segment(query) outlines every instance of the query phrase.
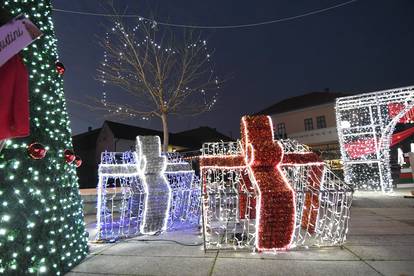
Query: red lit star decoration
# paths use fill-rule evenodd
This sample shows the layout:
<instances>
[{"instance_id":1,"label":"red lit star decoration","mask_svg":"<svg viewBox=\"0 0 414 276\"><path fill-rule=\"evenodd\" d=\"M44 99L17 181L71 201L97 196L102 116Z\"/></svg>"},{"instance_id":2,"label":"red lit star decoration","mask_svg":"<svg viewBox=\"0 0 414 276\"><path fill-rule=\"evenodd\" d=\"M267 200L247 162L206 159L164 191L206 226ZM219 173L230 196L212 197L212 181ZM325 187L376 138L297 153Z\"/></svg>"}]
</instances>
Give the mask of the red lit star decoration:
<instances>
[{"instance_id":1,"label":"red lit star decoration","mask_svg":"<svg viewBox=\"0 0 414 276\"><path fill-rule=\"evenodd\" d=\"M249 177L243 177L247 190L256 192L257 202L253 202L254 209L252 218L256 218L256 248L261 251L270 250L279 250L288 249L292 242L295 226L295 192L287 180L281 168L282 166L307 165L313 166L308 178L309 188L319 190L323 174L323 163L316 154L311 152L299 153L285 153L283 147L279 142L274 140L273 126L270 116L243 116L241 123L241 137L242 151L241 155L211 156L201 156L200 161L201 170L211 168L247 169ZM310 233L314 232L319 208L319 198L311 193L306 193L305 200L305 210L302 217L301 226L307 229ZM242 195L239 199L239 215L242 220L245 215L244 211L247 198ZM203 189L206 189L206 179L203 179Z\"/></svg>"}]
</instances>

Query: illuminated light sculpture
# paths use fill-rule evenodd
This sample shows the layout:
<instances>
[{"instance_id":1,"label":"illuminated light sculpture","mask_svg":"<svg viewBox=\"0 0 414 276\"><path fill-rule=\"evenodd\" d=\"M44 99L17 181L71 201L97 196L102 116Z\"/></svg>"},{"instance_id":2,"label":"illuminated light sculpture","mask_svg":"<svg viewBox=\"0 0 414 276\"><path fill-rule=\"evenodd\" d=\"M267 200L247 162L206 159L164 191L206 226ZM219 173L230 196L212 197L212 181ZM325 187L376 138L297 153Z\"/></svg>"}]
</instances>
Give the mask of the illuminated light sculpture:
<instances>
[{"instance_id":1,"label":"illuminated light sculpture","mask_svg":"<svg viewBox=\"0 0 414 276\"><path fill-rule=\"evenodd\" d=\"M356 159L376 152L376 144L374 138L369 138L367 139L361 139L345 144L345 151L352 159ZM391 138L390 147L395 145L406 139L414 134L414 127L392 134ZM377 144L379 141L377 137Z\"/></svg>"},{"instance_id":2,"label":"illuminated light sculpture","mask_svg":"<svg viewBox=\"0 0 414 276\"><path fill-rule=\"evenodd\" d=\"M352 198L352 190L325 168L325 164L313 153L305 150L305 147L295 146L290 142L275 141L270 116L246 116L242 118L242 140L238 143L208 143L203 145L203 155L200 159L200 166L203 184L203 225L206 249L231 248L255 248L262 251L287 249L296 245L317 244L336 244L344 242L349 216L349 209Z\"/></svg>"},{"instance_id":3,"label":"illuminated light sculpture","mask_svg":"<svg viewBox=\"0 0 414 276\"><path fill-rule=\"evenodd\" d=\"M200 215L201 190L199 186L199 183L190 164L182 159L180 155L176 153L167 153L168 163L165 171L165 175L168 180L171 191L171 203L168 221L168 229L183 228L186 224L191 225L199 223Z\"/></svg>"},{"instance_id":4,"label":"illuminated light sculpture","mask_svg":"<svg viewBox=\"0 0 414 276\"><path fill-rule=\"evenodd\" d=\"M144 188L146 193L145 207L143 217L143 222L141 226L141 233L146 234L152 234L161 231L165 231L167 227L170 204L171 196L171 189L165 175L164 176L167 163L166 157L161 155L161 147L160 138L157 136L137 136L137 148L140 148L142 155L142 172Z\"/></svg>"},{"instance_id":5,"label":"illuminated light sculpture","mask_svg":"<svg viewBox=\"0 0 414 276\"><path fill-rule=\"evenodd\" d=\"M357 189L391 192L393 188L390 165L390 158L389 149L392 144L399 139L398 135L393 136L393 132L397 123L407 123L413 121L414 109L414 86L411 87L399 88L338 98L336 102L336 115L337 125L345 178L346 182L353 185Z\"/></svg>"},{"instance_id":6,"label":"illuminated light sculpture","mask_svg":"<svg viewBox=\"0 0 414 276\"><path fill-rule=\"evenodd\" d=\"M111 152L103 152L99 169L99 176L97 206L97 233L96 240L114 240L144 234L153 234L164 231L168 228L179 228L185 225L198 224L200 213L200 190L198 182L190 165L175 156L162 156L159 137L155 136L138 136L136 149L135 153L130 151L121 153Z\"/></svg>"}]
</instances>

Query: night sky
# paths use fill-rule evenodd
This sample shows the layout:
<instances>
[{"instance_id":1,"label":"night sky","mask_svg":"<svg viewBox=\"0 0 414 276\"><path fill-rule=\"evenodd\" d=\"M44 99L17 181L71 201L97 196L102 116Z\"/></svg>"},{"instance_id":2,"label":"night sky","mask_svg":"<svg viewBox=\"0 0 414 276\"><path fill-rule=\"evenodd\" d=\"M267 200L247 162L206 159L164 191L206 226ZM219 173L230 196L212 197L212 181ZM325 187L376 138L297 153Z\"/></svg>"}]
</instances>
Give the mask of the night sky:
<instances>
[{"instance_id":1,"label":"night sky","mask_svg":"<svg viewBox=\"0 0 414 276\"><path fill-rule=\"evenodd\" d=\"M346 6L303 18L259 27L239 29L209 30L204 32L210 47L215 49L213 59L220 76L231 76L220 91L219 101L212 112L196 117L170 118L170 131L175 132L201 126L213 127L227 135L238 136L240 117L260 110L285 98L313 91L321 91L325 88L338 92L359 93L404 86L414 85L414 0L359 0ZM182 24L209 25L228 25L252 23L292 16L342 3L347 0L276 0L234 1L212 0L205 1L183 0L161 0L157 1L117 0L117 7L129 14L139 14L149 18L151 9L156 11L158 20ZM103 17L78 15L55 12L53 16L58 40L59 55L66 68L65 79L65 92L68 99L86 101L86 96L101 97L102 87L96 80L96 69L103 56L103 51L98 45L96 37L103 36L108 20ZM88 126L100 127L105 119L103 113L93 112L84 107L69 102L68 106L73 134L85 132ZM55 8L92 12L109 12L100 0L52 0ZM152 121L132 120L122 122L150 128L161 129L161 121L156 118Z\"/></svg>"}]
</instances>

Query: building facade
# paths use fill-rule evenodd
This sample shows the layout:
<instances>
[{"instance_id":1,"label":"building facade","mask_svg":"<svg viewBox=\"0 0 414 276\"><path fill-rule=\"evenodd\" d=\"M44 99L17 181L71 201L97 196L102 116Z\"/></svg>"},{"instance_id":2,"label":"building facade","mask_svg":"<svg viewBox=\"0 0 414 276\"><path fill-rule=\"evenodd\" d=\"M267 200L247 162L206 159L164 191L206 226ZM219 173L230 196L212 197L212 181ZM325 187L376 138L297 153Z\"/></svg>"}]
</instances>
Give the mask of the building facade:
<instances>
[{"instance_id":1,"label":"building facade","mask_svg":"<svg viewBox=\"0 0 414 276\"><path fill-rule=\"evenodd\" d=\"M280 139L286 138L295 139L303 144L307 145L329 164L333 170L341 171L342 168L338 134L336 124L336 116L335 109L336 99L340 97L349 96L350 94L325 91L323 92L313 92L299 96L289 98L276 103L257 113L268 115L272 118L275 136ZM410 152L414 138L410 137L391 148L391 166L393 170L393 178L397 181L400 168L397 163L397 149L401 150L405 153ZM412 123L408 124L397 124L394 132L397 133L413 127Z\"/></svg>"},{"instance_id":2,"label":"building facade","mask_svg":"<svg viewBox=\"0 0 414 276\"><path fill-rule=\"evenodd\" d=\"M321 157L331 163L332 168L339 167L340 152L339 147L338 136L336 127L335 104L336 98L345 96L349 94L325 91L323 92L314 92L286 99L279 102L257 113L269 115L272 119L276 137L281 139L286 138L294 139L312 148L313 151L320 153Z\"/></svg>"}]
</instances>

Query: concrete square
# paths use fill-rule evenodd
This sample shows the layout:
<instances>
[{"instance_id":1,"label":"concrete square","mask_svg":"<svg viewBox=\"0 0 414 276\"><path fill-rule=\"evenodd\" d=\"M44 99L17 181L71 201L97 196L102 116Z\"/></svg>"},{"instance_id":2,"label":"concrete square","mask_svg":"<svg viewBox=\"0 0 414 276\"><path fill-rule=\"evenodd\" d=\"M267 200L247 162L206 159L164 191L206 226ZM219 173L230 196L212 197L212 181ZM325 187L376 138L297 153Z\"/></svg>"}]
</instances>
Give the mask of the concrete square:
<instances>
[{"instance_id":1,"label":"concrete square","mask_svg":"<svg viewBox=\"0 0 414 276\"><path fill-rule=\"evenodd\" d=\"M133 256L145 256L150 257L165 256L202 257L215 257L215 253L211 253L205 254L202 245L198 246L185 246L170 242L162 241L154 241L150 242L144 241L136 241L121 242L107 249L102 252L103 255Z\"/></svg>"},{"instance_id":2,"label":"concrete square","mask_svg":"<svg viewBox=\"0 0 414 276\"><path fill-rule=\"evenodd\" d=\"M355 246L348 245L344 246L360 257L364 260L414 260L414 246L408 245L404 246L398 245L376 246Z\"/></svg>"},{"instance_id":3,"label":"concrete square","mask_svg":"<svg viewBox=\"0 0 414 276\"><path fill-rule=\"evenodd\" d=\"M409 276L414 275L414 261L370 261L369 264L382 274L386 276Z\"/></svg>"},{"instance_id":4,"label":"concrete square","mask_svg":"<svg viewBox=\"0 0 414 276\"><path fill-rule=\"evenodd\" d=\"M94 273L90 273L76 272L70 272L64 275L67 276L95 276L98 274ZM123 274L103 274L106 276L118 276Z\"/></svg>"},{"instance_id":5,"label":"concrete square","mask_svg":"<svg viewBox=\"0 0 414 276\"><path fill-rule=\"evenodd\" d=\"M110 275L235 275L332 275L336 276L351 275L396 275L401 276L414 275L414 199L405 200L397 193L393 196L375 193L357 192L351 212L350 226L347 241L343 248L337 247L327 247L303 249L298 248L285 252L253 254L249 251L220 251L217 256L217 251L211 251L205 254L202 245L192 246L185 246L179 244L199 244L203 241L198 228L181 229L177 231L170 231L157 236L140 236L108 244L90 243L90 254L84 262L76 267L67 275L71 276ZM91 240L95 238L95 215L84 217Z\"/></svg>"},{"instance_id":6,"label":"concrete square","mask_svg":"<svg viewBox=\"0 0 414 276\"><path fill-rule=\"evenodd\" d=\"M411 208L376 208L374 209L370 209L374 212L379 215L398 220L403 220L414 219L414 213ZM410 200L413 202L414 204L414 200Z\"/></svg>"},{"instance_id":7,"label":"concrete square","mask_svg":"<svg viewBox=\"0 0 414 276\"><path fill-rule=\"evenodd\" d=\"M302 261L280 260L260 259L262 260L252 259L243 259L245 260L226 258L218 258L213 271L213 275L219 276L224 275L286 275L311 276L313 275L322 276L342 275L351 276L357 275L372 276L378 276L378 273L366 264L360 261L338 261L334 262L326 261Z\"/></svg>"},{"instance_id":8,"label":"concrete square","mask_svg":"<svg viewBox=\"0 0 414 276\"><path fill-rule=\"evenodd\" d=\"M355 245L403 245L401 246L407 245L414 246L414 235L349 235L346 242L346 246Z\"/></svg>"},{"instance_id":9,"label":"concrete square","mask_svg":"<svg viewBox=\"0 0 414 276\"><path fill-rule=\"evenodd\" d=\"M305 249L286 251L274 253L253 253L247 252L225 251L220 251L219 258L232 258L255 259L263 259L286 260L328 260L332 261L339 260L360 260L356 256L345 249L330 247L326 247L324 248L315 248Z\"/></svg>"},{"instance_id":10,"label":"concrete square","mask_svg":"<svg viewBox=\"0 0 414 276\"><path fill-rule=\"evenodd\" d=\"M414 234L414 227L409 225L405 223L394 220L377 220L374 218L365 222L358 223L351 220L349 230L349 235L401 235Z\"/></svg>"},{"instance_id":11,"label":"concrete square","mask_svg":"<svg viewBox=\"0 0 414 276\"><path fill-rule=\"evenodd\" d=\"M100 255L92 258L74 268L72 272L103 274L148 275L208 275L214 262L214 258L197 258L175 257L155 257L119 256Z\"/></svg>"}]
</instances>

